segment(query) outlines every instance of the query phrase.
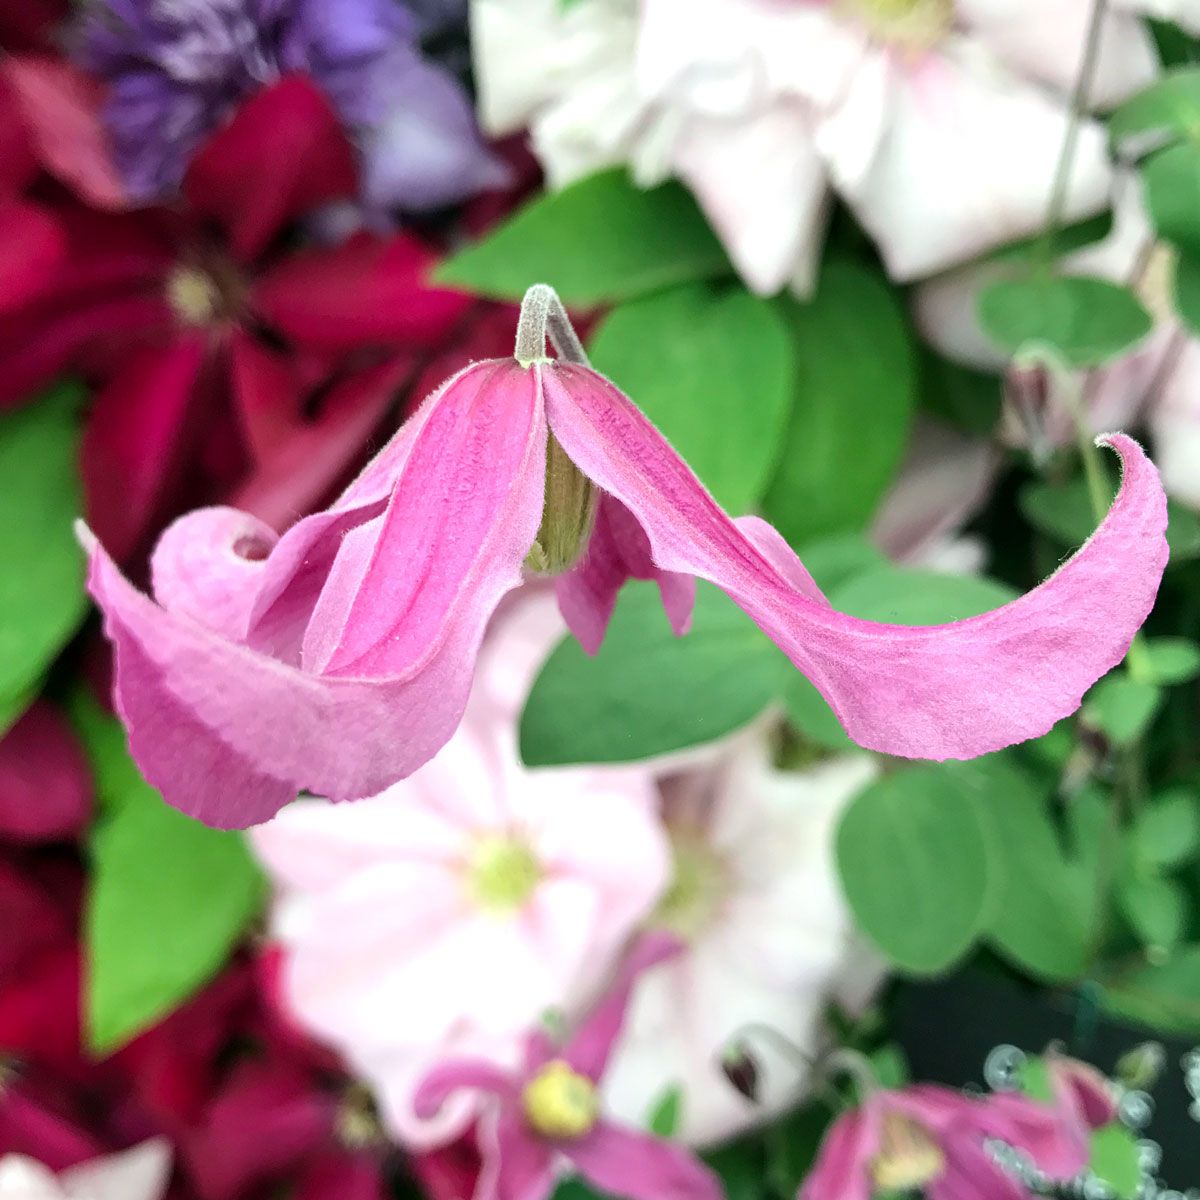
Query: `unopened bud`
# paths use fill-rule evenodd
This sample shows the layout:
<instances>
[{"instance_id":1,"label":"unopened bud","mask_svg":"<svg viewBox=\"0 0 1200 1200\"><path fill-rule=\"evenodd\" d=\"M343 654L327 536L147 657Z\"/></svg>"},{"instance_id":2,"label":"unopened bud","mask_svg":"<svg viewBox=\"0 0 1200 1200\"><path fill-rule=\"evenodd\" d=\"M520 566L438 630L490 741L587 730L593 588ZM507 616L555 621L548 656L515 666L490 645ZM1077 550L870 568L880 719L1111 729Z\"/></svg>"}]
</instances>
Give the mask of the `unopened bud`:
<instances>
[{"instance_id":1,"label":"unopened bud","mask_svg":"<svg viewBox=\"0 0 1200 1200\"><path fill-rule=\"evenodd\" d=\"M1048 347L1030 346L1016 357L1004 377L1003 434L1010 444L1027 447L1038 465L1043 465L1048 460L1054 449L1069 442L1073 435L1079 407L1082 402L1079 377Z\"/></svg>"},{"instance_id":2,"label":"unopened bud","mask_svg":"<svg viewBox=\"0 0 1200 1200\"><path fill-rule=\"evenodd\" d=\"M739 1041L729 1046L723 1054L721 1060L721 1069L730 1084L742 1095L753 1102L758 1103L760 1098L760 1071L757 1062L745 1044Z\"/></svg>"},{"instance_id":3,"label":"unopened bud","mask_svg":"<svg viewBox=\"0 0 1200 1200\"><path fill-rule=\"evenodd\" d=\"M542 520L536 539L526 559L526 567L537 575L554 576L566 572L577 564L585 552L594 526L597 501L596 488L570 458L552 433L548 439L545 481L545 498Z\"/></svg>"}]
</instances>

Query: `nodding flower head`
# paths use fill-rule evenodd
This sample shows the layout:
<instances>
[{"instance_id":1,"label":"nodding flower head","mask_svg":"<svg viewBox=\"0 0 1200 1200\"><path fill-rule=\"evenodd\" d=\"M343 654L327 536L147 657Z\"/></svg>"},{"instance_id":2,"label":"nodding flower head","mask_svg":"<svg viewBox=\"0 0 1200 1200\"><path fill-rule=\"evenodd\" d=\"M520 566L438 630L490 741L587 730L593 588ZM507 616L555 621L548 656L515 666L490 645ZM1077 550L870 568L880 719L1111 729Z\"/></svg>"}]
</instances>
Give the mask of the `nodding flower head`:
<instances>
[{"instance_id":1,"label":"nodding flower head","mask_svg":"<svg viewBox=\"0 0 1200 1200\"><path fill-rule=\"evenodd\" d=\"M1078 707L1085 690L1121 660L1153 603L1167 558L1165 498L1156 472L1136 443L1118 433L1099 439L1122 459L1124 482L1108 516L1082 549L1042 585L1005 607L949 625L909 627L863 621L833 610L784 539L762 519L728 516L630 398L592 369L553 291L539 285L525 299L514 358L473 363L441 385L331 507L297 522L281 537L246 513L214 508L187 515L166 531L153 558L154 601L134 590L87 531L91 588L117 651L116 700L141 770L170 803L214 825L243 826L267 819L304 789L340 801L374 795L427 762L450 737L462 715L485 627L503 596L534 571L551 575L566 623L589 653L599 648L621 587L630 579L655 580L674 631L687 632L698 577L723 589L815 684L856 743L888 755L937 759L973 757L1040 734Z\"/></svg>"}]
</instances>

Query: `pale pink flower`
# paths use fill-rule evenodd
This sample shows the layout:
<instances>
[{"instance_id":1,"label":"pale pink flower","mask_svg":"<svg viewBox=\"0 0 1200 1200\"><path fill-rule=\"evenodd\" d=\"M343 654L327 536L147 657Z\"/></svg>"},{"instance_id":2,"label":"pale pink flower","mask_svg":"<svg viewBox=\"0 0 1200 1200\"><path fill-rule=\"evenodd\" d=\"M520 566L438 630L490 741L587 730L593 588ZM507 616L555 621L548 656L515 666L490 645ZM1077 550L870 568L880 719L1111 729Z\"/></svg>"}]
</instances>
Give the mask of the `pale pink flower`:
<instances>
[{"instance_id":1,"label":"pale pink flower","mask_svg":"<svg viewBox=\"0 0 1200 1200\"><path fill-rule=\"evenodd\" d=\"M1090 372L1059 372L1036 419L1036 436L1048 446L1068 445L1075 437L1074 404L1080 404L1090 432L1145 420L1150 428L1157 465L1168 493L1183 502L1200 509L1200 341L1186 330L1174 312L1170 296L1176 252L1158 242L1147 217L1140 181L1131 175L1121 180L1111 233L1102 240L1064 257L1058 265L1064 274L1091 276L1133 285L1155 320L1155 330L1130 352ZM1010 363L1007 355L987 337L977 317L979 295L988 284L1014 276L1018 265L989 261L957 269L921 285L915 292L914 311L923 335L942 352L957 361L986 370L1001 371ZM1028 425L1009 409L1001 431L1008 442L1025 446L1031 441Z\"/></svg>"},{"instance_id":2,"label":"pale pink flower","mask_svg":"<svg viewBox=\"0 0 1200 1200\"><path fill-rule=\"evenodd\" d=\"M92 1160L56 1174L37 1161L21 1155L13 1154L0 1157L0 1200L160 1200L165 1196L171 1173L171 1150L162 1139L154 1139L129 1150Z\"/></svg>"},{"instance_id":3,"label":"pale pink flower","mask_svg":"<svg viewBox=\"0 0 1200 1200\"><path fill-rule=\"evenodd\" d=\"M822 1018L845 984L856 978L855 1008L866 1001L883 973L878 959L861 945L842 897L832 853L833 832L844 806L878 773L875 760L866 755L834 759L797 773L775 771L763 732L752 732L737 738L717 767L687 772L664 781L664 816L673 847L674 878L651 923L681 938L681 952L645 973L636 986L626 1026L604 1081L604 1097L610 1112L639 1125L672 1088L680 1089L680 1138L695 1144L720 1141L787 1108L802 1094L806 1080L793 1059L780 1059L772 1042L747 1036L763 1068L755 1104L733 1089L721 1069L723 1054L752 1027L768 1027L815 1059L829 1037Z\"/></svg>"},{"instance_id":4,"label":"pale pink flower","mask_svg":"<svg viewBox=\"0 0 1200 1200\"><path fill-rule=\"evenodd\" d=\"M863 621L834 611L778 532L757 517L730 518L631 400L589 367L560 310L554 320L569 359L547 359L541 340L551 292L534 288L522 321L522 358L473 363L439 389L330 509L299 521L282 538L247 514L212 508L183 517L164 533L151 563L157 603L134 589L86 530L91 589L116 649L116 698L139 767L170 803L213 825L242 826L266 820L304 789L341 801L375 794L424 765L449 739L462 717L484 628L499 603L530 567L556 576L557 600L568 625L588 652L600 646L620 589L629 578L656 579L674 631L687 631L698 577L723 589L816 685L853 739L866 748L904 757L970 758L1040 734L1078 707L1085 690L1120 661L1152 606L1167 558L1165 499L1154 469L1135 442L1117 433L1103 439L1122 459L1125 481L1109 515L1077 555L1028 595L989 613L943 626L906 627Z\"/></svg>"},{"instance_id":5,"label":"pale pink flower","mask_svg":"<svg viewBox=\"0 0 1200 1200\"><path fill-rule=\"evenodd\" d=\"M804 291L815 277L831 191L844 198L876 240L894 278L919 278L1041 227L1068 117L1065 97L1080 66L1090 6L1085 0L853 0L605 0L563 7L557 0L475 0L471 7L483 122L496 133L531 124L534 146L555 187L610 163L628 162L643 185L677 174L694 191L749 286L769 294L789 283ZM1133 15L1109 14L1093 96L1102 105L1121 99L1154 77L1158 63L1151 41ZM1102 129L1090 120L1084 125L1067 200L1067 214L1077 218L1105 207L1111 179Z\"/></svg>"},{"instance_id":6,"label":"pale pink flower","mask_svg":"<svg viewBox=\"0 0 1200 1200\"><path fill-rule=\"evenodd\" d=\"M656 812L657 792L645 769L524 769L515 750L515 709L505 693L527 684L554 623L536 597L507 611L484 647L478 684L459 731L428 765L378 796L345 808L305 799L254 831L252 845L281 892L272 925L284 948L283 995L292 1013L304 1026L335 1046L376 1089L389 1128L409 1145L435 1145L461 1132L474 1113L461 1099L427 1123L413 1113L412 1092L430 1063L451 1053L477 1055L507 1066L516 1063L525 1034L549 1010L573 1009L594 994L635 925L647 915L667 881L668 849Z\"/></svg>"},{"instance_id":7,"label":"pale pink flower","mask_svg":"<svg viewBox=\"0 0 1200 1200\"><path fill-rule=\"evenodd\" d=\"M677 947L671 938L647 934L635 945L612 987L563 1046L541 1031L528 1037L519 1067L502 1071L486 1061L467 1059L447 1060L430 1071L417 1091L417 1110L431 1119L453 1095L466 1091L488 1098L479 1134L483 1165L474 1200L546 1200L560 1175L570 1167L601 1192L630 1200L719 1200L724 1192L717 1177L679 1145L607 1118L599 1092L615 1039L620 1033L631 986L639 973L672 954Z\"/></svg>"}]
</instances>

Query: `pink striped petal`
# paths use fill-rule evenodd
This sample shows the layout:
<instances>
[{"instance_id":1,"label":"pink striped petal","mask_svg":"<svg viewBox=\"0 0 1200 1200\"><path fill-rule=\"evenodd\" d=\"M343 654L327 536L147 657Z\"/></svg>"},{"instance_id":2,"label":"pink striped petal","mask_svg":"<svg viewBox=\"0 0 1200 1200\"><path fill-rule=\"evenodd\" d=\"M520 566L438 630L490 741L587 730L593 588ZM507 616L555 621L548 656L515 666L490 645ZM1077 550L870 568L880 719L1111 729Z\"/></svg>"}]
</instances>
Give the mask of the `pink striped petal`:
<instances>
[{"instance_id":1,"label":"pink striped petal","mask_svg":"<svg viewBox=\"0 0 1200 1200\"><path fill-rule=\"evenodd\" d=\"M722 1200L726 1192L717 1176L684 1146L638 1131L601 1121L584 1139L563 1144L561 1148L588 1182L601 1191L628 1200Z\"/></svg>"},{"instance_id":2,"label":"pink striped petal","mask_svg":"<svg viewBox=\"0 0 1200 1200\"><path fill-rule=\"evenodd\" d=\"M1009 605L974 618L946 625L914 628L866 622L832 611L795 584L798 562L786 573L757 547L714 502L693 473L631 401L606 380L586 368L557 364L541 368L548 420L554 434L584 473L628 508L646 531L658 569L706 578L727 592L818 687L855 741L868 748L902 757L969 758L1039 735L1077 708L1086 689L1120 661L1152 606L1167 558L1165 498L1156 472L1136 443L1120 434L1103 439L1122 457L1125 480L1110 513L1088 543L1045 583Z\"/></svg>"}]
</instances>

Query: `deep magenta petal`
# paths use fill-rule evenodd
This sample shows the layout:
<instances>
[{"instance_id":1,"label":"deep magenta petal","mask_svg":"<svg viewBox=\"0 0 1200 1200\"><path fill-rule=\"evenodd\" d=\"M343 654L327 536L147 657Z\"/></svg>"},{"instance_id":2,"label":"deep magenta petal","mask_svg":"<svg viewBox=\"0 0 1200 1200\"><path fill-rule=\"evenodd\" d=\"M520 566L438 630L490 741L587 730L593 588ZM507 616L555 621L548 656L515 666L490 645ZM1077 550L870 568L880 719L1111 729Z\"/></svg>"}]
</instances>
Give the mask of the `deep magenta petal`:
<instances>
[{"instance_id":1,"label":"deep magenta petal","mask_svg":"<svg viewBox=\"0 0 1200 1200\"><path fill-rule=\"evenodd\" d=\"M601 1079L621 1031L634 987L643 973L680 952L683 944L674 936L662 931L654 931L641 935L624 958L609 989L584 1020L565 1049L564 1057L576 1071L595 1081Z\"/></svg>"},{"instance_id":2,"label":"deep magenta petal","mask_svg":"<svg viewBox=\"0 0 1200 1200\"><path fill-rule=\"evenodd\" d=\"M872 1185L869 1173L870 1159L876 1151L876 1141L867 1115L862 1110L847 1113L838 1118L825 1136L819 1151L817 1160L799 1192L798 1200L871 1200Z\"/></svg>"},{"instance_id":3,"label":"deep magenta petal","mask_svg":"<svg viewBox=\"0 0 1200 1200\"><path fill-rule=\"evenodd\" d=\"M1123 459L1123 486L1106 519L1082 549L1047 581L1013 603L977 617L945 625L913 628L862 621L831 610L800 585L799 561L780 562L778 545L767 555L720 509L689 468L626 396L596 373L582 367L555 364L541 369L550 429L584 473L633 512L647 534L658 568L705 578L725 590L778 645L823 694L853 739L865 747L897 756L938 759L974 757L1040 735L1078 707L1086 690L1121 660L1153 604L1167 559L1165 497L1156 471L1137 444L1120 434L1104 439Z\"/></svg>"},{"instance_id":4,"label":"deep magenta petal","mask_svg":"<svg viewBox=\"0 0 1200 1200\"><path fill-rule=\"evenodd\" d=\"M562 1148L584 1178L598 1190L628 1200L722 1200L725 1192L720 1180L694 1153L682 1145L646 1133L601 1121L589 1135L579 1141L565 1143Z\"/></svg>"}]
</instances>

